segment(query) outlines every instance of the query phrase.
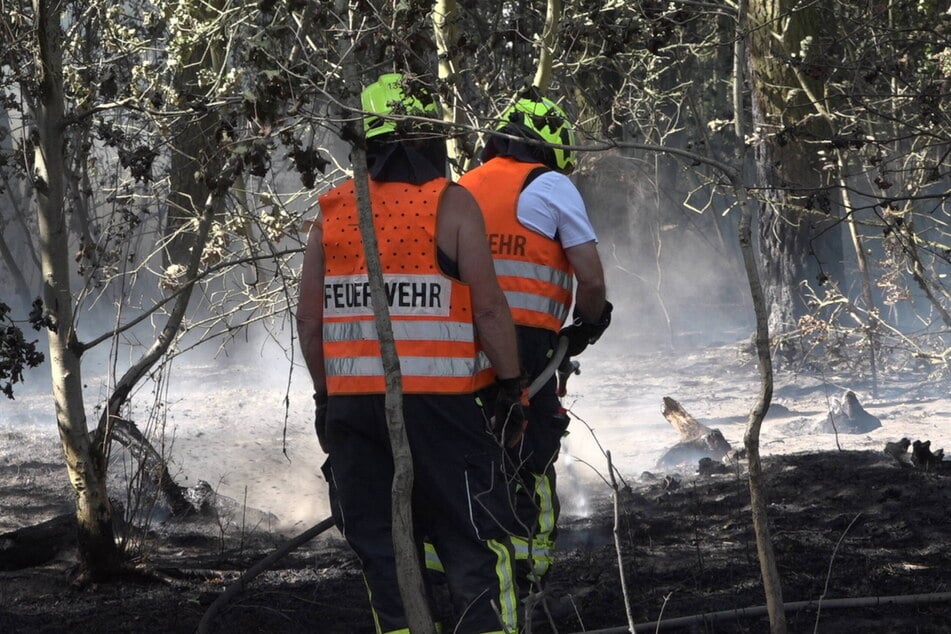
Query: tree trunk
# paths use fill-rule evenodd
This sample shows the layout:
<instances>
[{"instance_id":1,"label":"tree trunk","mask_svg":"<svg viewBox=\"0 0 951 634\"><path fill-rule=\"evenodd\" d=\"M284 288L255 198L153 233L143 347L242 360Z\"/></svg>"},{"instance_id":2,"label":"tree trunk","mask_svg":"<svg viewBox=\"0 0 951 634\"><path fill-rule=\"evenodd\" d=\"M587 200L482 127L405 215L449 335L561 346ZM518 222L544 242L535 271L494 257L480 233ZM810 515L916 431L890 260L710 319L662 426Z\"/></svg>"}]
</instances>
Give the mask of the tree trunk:
<instances>
[{"instance_id":1,"label":"tree trunk","mask_svg":"<svg viewBox=\"0 0 951 634\"><path fill-rule=\"evenodd\" d=\"M392 534L400 593L411 632L435 634L415 541L412 502L412 493L414 482L413 458L406 433L403 411L401 371L385 294L382 270L372 217L365 151L355 146L352 152L361 234L365 248L371 295L381 347L386 383L385 406L394 466L392 489Z\"/></svg>"},{"instance_id":2,"label":"tree trunk","mask_svg":"<svg viewBox=\"0 0 951 634\"><path fill-rule=\"evenodd\" d=\"M82 148L93 145L88 129L76 133L69 143L70 147L77 148L76 154L73 158L73 167L64 174L66 181L66 188L72 204L73 233L81 238L82 244L92 246L96 243L93 233L93 225L88 203L88 192L92 192L92 187L86 167L89 160L88 156L80 153Z\"/></svg>"},{"instance_id":3,"label":"tree trunk","mask_svg":"<svg viewBox=\"0 0 951 634\"><path fill-rule=\"evenodd\" d=\"M760 280L752 243L752 212L743 187L735 187L741 207L741 218L739 228L739 238L756 316L756 347L761 380L759 398L750 413L744 438L744 444L747 451L749 468L749 485L751 496L751 510L758 557L770 621L771 634L785 634L787 627L782 595L781 582L773 548L768 522L768 504L759 449L760 430L771 401L773 389L773 373L770 353L768 319L765 297Z\"/></svg>"},{"instance_id":4,"label":"tree trunk","mask_svg":"<svg viewBox=\"0 0 951 634\"><path fill-rule=\"evenodd\" d=\"M18 198L7 175L4 171L0 176L1 181L0 192L5 193L10 202L10 206L0 205L0 257L9 272L13 280L17 296L24 307L29 307L32 294L23 271L23 263L17 261L17 256L11 248L12 240L16 231L8 229L14 220L22 213ZM7 152L13 152L12 135L0 135L0 151ZM0 109L0 130L9 130L11 126L7 109ZM27 233L25 237L26 247L32 247ZM34 259L38 269L40 264Z\"/></svg>"},{"instance_id":5,"label":"tree trunk","mask_svg":"<svg viewBox=\"0 0 951 634\"><path fill-rule=\"evenodd\" d=\"M9 200L13 208L13 220L18 225L23 236L22 245L26 251L32 264L35 268L30 270L39 273L41 266L38 254L33 241L33 233L27 223L28 216L33 211L23 208L22 202L33 198L32 184L29 180L23 182L30 185L25 187L26 191L14 193L10 180L5 171L0 170L0 175ZM31 296L35 293L31 292Z\"/></svg>"},{"instance_id":6,"label":"tree trunk","mask_svg":"<svg viewBox=\"0 0 951 634\"><path fill-rule=\"evenodd\" d=\"M170 191L167 199L165 264L186 265L193 250L199 247L200 241L194 230L189 230L188 225L201 216L211 191L207 179L221 173L224 162L216 141L216 130L221 119L213 108L204 109L206 88L201 83L202 70L216 77L223 63L222 55L215 49L213 42L202 40L192 44L190 50L183 52L181 70L175 81L176 92L183 101L182 110L188 110L190 106L194 112L185 115L186 119L178 124L172 144L170 163ZM200 17L207 21L215 20L220 13L218 0L202 5Z\"/></svg>"},{"instance_id":7,"label":"tree trunk","mask_svg":"<svg viewBox=\"0 0 951 634\"><path fill-rule=\"evenodd\" d=\"M759 183L765 186L766 201L763 207L759 235L764 264L764 290L767 304L770 308L769 325L774 332L781 332L794 325L806 310L797 290L804 280L814 286L830 278L841 281L843 249L841 231L837 228L829 192L825 187L816 152L822 148L821 140L829 138L828 121L816 115L814 100L824 100L823 68L815 61L823 45L819 6L814 3L801 7L793 0L749 0L748 48L752 93L754 144Z\"/></svg>"},{"instance_id":8,"label":"tree trunk","mask_svg":"<svg viewBox=\"0 0 951 634\"><path fill-rule=\"evenodd\" d=\"M772 634L786 634L787 628L781 581L771 538L768 520L768 502L759 449L761 426L770 405L773 392L773 370L769 337L770 328L767 298L763 288L753 246L752 231L753 214L747 188L740 174L736 173L731 176L731 184L740 208L740 221L738 227L738 237L755 316L755 340L760 378L760 389L758 398L749 415L744 440L748 461L748 482L751 498L751 513L763 586ZM734 62L734 82L741 83L747 75L742 52L750 47L749 43L751 23L747 14L748 2L759 3L768 0L740 0ZM746 126L741 90L734 93L734 130L738 136L736 147L740 149L736 164L743 166L745 162L745 144L741 135Z\"/></svg>"},{"instance_id":9,"label":"tree trunk","mask_svg":"<svg viewBox=\"0 0 951 634\"><path fill-rule=\"evenodd\" d=\"M14 282L17 297L25 308L30 305L30 291L16 258L10 249L4 237L5 233L2 231L4 223L0 223L0 257L7 268Z\"/></svg>"},{"instance_id":10,"label":"tree trunk","mask_svg":"<svg viewBox=\"0 0 951 634\"><path fill-rule=\"evenodd\" d=\"M385 407L394 466L394 475L392 485L392 535L398 584L409 631L420 634L435 634L435 628L429 605L415 540L411 499L414 479L413 461L405 428L403 409L401 372L386 297L382 270L370 203L368 176L362 126L357 118L351 149L354 183L358 209L360 231L363 242L376 327L379 337L386 383ZM349 16L349 23L341 36L340 47L345 84L357 92L361 84L354 57L345 55L352 48L355 41L353 3L348 8L346 0L336 0L339 15ZM358 100L358 95L347 95L345 103L349 106Z\"/></svg>"},{"instance_id":11,"label":"tree trunk","mask_svg":"<svg viewBox=\"0 0 951 634\"><path fill-rule=\"evenodd\" d=\"M76 495L76 511L78 527L78 545L81 568L93 579L107 577L119 567L122 560L113 535L111 506L107 495L105 477L105 459L99 448L90 443L83 402L80 358L75 344L70 283L68 231L65 223L64 192L65 102L63 88L61 13L62 4L56 1L34 0L35 33L40 54L38 61L39 92L30 100L36 125L34 179L39 229L44 301L55 326L48 329L50 360L57 422L69 477Z\"/></svg>"},{"instance_id":12,"label":"tree trunk","mask_svg":"<svg viewBox=\"0 0 951 634\"><path fill-rule=\"evenodd\" d=\"M456 26L458 11L456 0L436 0L432 13L436 49L438 60L438 76L440 80L445 81L450 91L448 95L441 91L438 93L442 108L443 120L452 124L459 125L462 121L462 109L459 105L460 99L456 86L458 75L456 52L458 48L458 30ZM465 137L459 128L452 128L447 143L447 152L454 179L467 171L473 152L465 147Z\"/></svg>"},{"instance_id":13,"label":"tree trunk","mask_svg":"<svg viewBox=\"0 0 951 634\"><path fill-rule=\"evenodd\" d=\"M838 156L839 178L839 185L846 214L846 220L856 257L856 261L861 278L862 295L867 313L867 335L869 339L868 357L870 366L873 398L878 398L879 393L878 388L877 354L878 348L878 311L876 307L873 292L873 284L867 260L865 247L855 218L854 207L852 203L847 183L842 175L845 171L845 160L840 152Z\"/></svg>"},{"instance_id":14,"label":"tree trunk","mask_svg":"<svg viewBox=\"0 0 951 634\"><path fill-rule=\"evenodd\" d=\"M663 399L664 407L661 413L678 433L681 441L688 441L703 437L714 430L695 419L692 415L687 412L679 402L670 397L665 396Z\"/></svg>"},{"instance_id":15,"label":"tree trunk","mask_svg":"<svg viewBox=\"0 0 951 634\"><path fill-rule=\"evenodd\" d=\"M548 0L546 4L546 16L544 28L540 38L538 56L539 61L533 81L533 85L545 94L550 86L553 61L554 56L553 51L558 38L562 12L562 5L561 0Z\"/></svg>"}]
</instances>

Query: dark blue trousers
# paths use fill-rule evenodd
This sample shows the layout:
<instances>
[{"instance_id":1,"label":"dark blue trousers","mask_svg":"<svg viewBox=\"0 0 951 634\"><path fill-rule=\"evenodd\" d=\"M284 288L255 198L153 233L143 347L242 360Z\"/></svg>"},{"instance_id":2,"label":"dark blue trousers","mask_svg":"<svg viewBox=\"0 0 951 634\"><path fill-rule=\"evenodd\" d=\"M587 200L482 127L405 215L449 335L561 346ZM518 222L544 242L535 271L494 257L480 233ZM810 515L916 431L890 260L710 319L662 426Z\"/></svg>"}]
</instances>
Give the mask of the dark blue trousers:
<instances>
[{"instance_id":1,"label":"dark blue trousers","mask_svg":"<svg viewBox=\"0 0 951 634\"><path fill-rule=\"evenodd\" d=\"M464 634L517 630L517 597L513 578L514 558L509 535L516 529L514 482L503 474L501 449L486 429L484 411L475 395L403 395L406 429L414 464L413 508L419 558L423 565L422 535L436 547L445 570L456 622L452 631ZM330 455L323 469L331 486L333 511L340 530L361 561L378 633L405 631L407 624L398 588L391 532L391 492L393 468L383 395L360 396L331 396L328 403L327 434Z\"/></svg>"}]
</instances>

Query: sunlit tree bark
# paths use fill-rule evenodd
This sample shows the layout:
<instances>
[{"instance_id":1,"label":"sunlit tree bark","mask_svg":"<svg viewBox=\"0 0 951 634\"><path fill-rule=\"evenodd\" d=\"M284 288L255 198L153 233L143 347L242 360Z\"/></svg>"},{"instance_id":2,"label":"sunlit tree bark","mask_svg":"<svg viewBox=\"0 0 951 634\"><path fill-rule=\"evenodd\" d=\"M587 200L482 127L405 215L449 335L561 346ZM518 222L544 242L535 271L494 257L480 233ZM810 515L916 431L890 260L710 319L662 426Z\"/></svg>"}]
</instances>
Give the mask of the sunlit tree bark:
<instances>
[{"instance_id":1,"label":"sunlit tree bark","mask_svg":"<svg viewBox=\"0 0 951 634\"><path fill-rule=\"evenodd\" d=\"M111 505L107 495L105 457L100 447L92 443L88 431L83 400L81 367L73 321L70 281L68 232L65 217L64 151L65 109L61 20L62 4L56 0L35 0L34 5L36 47L39 53L36 70L39 78L35 93L29 100L35 123L34 142L34 182L39 227L43 282L43 298L52 320L48 333L50 358L57 423L66 461L66 466L76 499L76 510L79 532L78 539L81 565L92 579L107 577L119 567L121 559L113 534Z\"/></svg>"},{"instance_id":2,"label":"sunlit tree bark","mask_svg":"<svg viewBox=\"0 0 951 634\"><path fill-rule=\"evenodd\" d=\"M458 12L456 0L436 0L432 13L436 50L438 60L437 71L442 88L439 92L439 99L441 103L443 120L455 127L462 123L463 111L460 105L460 97L456 85L459 78L458 71L458 29L456 23ZM447 151L453 178L457 178L469 168L469 158L472 153L465 148L465 138L462 134L454 133L447 140Z\"/></svg>"},{"instance_id":3,"label":"sunlit tree bark","mask_svg":"<svg viewBox=\"0 0 951 634\"><path fill-rule=\"evenodd\" d=\"M544 28L539 39L538 64L533 84L543 92L547 91L551 83L554 54L554 49L558 41L559 33L559 26L562 15L561 0L548 0Z\"/></svg>"}]
</instances>

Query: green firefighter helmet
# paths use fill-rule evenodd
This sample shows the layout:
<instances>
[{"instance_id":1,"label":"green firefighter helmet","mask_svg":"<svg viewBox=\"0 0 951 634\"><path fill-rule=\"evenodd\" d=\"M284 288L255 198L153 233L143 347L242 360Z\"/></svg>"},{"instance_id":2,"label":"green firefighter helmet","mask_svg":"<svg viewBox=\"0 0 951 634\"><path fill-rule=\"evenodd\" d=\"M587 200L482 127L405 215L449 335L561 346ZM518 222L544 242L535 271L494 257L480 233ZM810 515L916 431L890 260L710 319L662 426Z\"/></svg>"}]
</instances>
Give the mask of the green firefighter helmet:
<instances>
[{"instance_id":1,"label":"green firefighter helmet","mask_svg":"<svg viewBox=\"0 0 951 634\"><path fill-rule=\"evenodd\" d=\"M515 124L528 133L530 137L541 140L553 145L575 145L575 136L573 128L564 110L551 100L540 96L529 96L520 98L503 113L498 130L511 123ZM554 157L555 167L565 173L569 173L574 169L575 159L574 151L566 148L551 147Z\"/></svg>"},{"instance_id":2,"label":"green firefighter helmet","mask_svg":"<svg viewBox=\"0 0 951 634\"><path fill-rule=\"evenodd\" d=\"M361 98L362 108L365 112L364 119L365 138L369 139L397 131L398 121L380 116L394 113L402 115L436 117L437 107L430 94L423 87L408 95L404 88L406 83L404 75L400 73L388 73L380 76L377 81L369 85L362 91Z\"/></svg>"}]
</instances>

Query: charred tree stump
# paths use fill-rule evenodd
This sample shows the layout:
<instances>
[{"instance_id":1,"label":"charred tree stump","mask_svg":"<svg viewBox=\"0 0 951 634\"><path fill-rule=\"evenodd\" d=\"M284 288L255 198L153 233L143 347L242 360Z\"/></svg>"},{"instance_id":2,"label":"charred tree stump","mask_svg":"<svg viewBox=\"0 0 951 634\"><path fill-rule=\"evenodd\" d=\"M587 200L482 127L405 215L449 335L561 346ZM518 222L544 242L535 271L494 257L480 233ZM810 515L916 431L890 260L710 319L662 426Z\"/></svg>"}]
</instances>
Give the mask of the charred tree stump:
<instances>
[{"instance_id":1,"label":"charred tree stump","mask_svg":"<svg viewBox=\"0 0 951 634\"><path fill-rule=\"evenodd\" d=\"M111 438L127 449L149 476L152 482L158 489L174 517L185 517L201 510L193 505L186 497L187 488L181 486L176 483L169 472L167 464L164 459L137 427L134 422L114 416L111 421Z\"/></svg>"},{"instance_id":2,"label":"charred tree stump","mask_svg":"<svg viewBox=\"0 0 951 634\"><path fill-rule=\"evenodd\" d=\"M847 389L841 400L834 404L825 420L820 423L818 431L822 433L855 434L865 434L882 426L881 420L867 412L860 403L857 397L853 391Z\"/></svg>"},{"instance_id":3,"label":"charred tree stump","mask_svg":"<svg viewBox=\"0 0 951 634\"><path fill-rule=\"evenodd\" d=\"M692 416L675 400L669 397L663 397L664 407L662 414L680 435L680 441L668 450L658 461L658 467L671 468L681 466L687 463L696 463L703 458L709 458L718 461L722 460L731 449L731 445L727 442L720 431L709 427L699 422Z\"/></svg>"},{"instance_id":4,"label":"charred tree stump","mask_svg":"<svg viewBox=\"0 0 951 634\"><path fill-rule=\"evenodd\" d=\"M663 415L679 434L682 441L689 441L705 436L714 430L699 422L682 407L676 400L665 396L663 399L664 404Z\"/></svg>"}]
</instances>

